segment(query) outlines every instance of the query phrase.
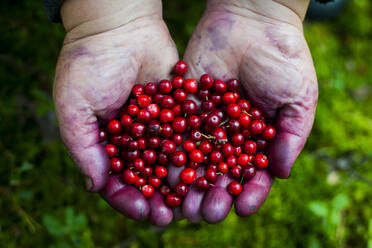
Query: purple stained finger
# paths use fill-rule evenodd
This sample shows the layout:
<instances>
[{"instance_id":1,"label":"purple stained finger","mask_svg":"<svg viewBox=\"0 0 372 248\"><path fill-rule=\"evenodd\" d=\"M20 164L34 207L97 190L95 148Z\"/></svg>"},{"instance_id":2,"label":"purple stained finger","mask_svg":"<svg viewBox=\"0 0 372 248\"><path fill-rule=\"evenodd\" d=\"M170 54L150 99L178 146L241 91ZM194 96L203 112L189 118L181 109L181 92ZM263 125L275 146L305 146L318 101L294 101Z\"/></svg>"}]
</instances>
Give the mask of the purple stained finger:
<instances>
[{"instance_id":1,"label":"purple stained finger","mask_svg":"<svg viewBox=\"0 0 372 248\"><path fill-rule=\"evenodd\" d=\"M163 196L160 193L156 192L155 193L149 200L150 210L150 222L155 225L158 226L163 226L167 225L171 222L173 218L173 214L171 209L167 206L165 205Z\"/></svg>"},{"instance_id":2,"label":"purple stained finger","mask_svg":"<svg viewBox=\"0 0 372 248\"><path fill-rule=\"evenodd\" d=\"M271 186L273 181L273 179L267 170L258 170L255 177L248 181L243 184L243 190L240 194L235 200L235 209L236 213L240 216L248 216L254 213L259 209L266 199L270 191Z\"/></svg>"},{"instance_id":3,"label":"purple stained finger","mask_svg":"<svg viewBox=\"0 0 372 248\"><path fill-rule=\"evenodd\" d=\"M105 200L115 209L123 214L128 217L137 220L145 220L149 216L150 208L146 198L137 189L132 186L126 185L121 182L120 176L109 176L107 183L104 189L100 193Z\"/></svg>"},{"instance_id":4,"label":"purple stained finger","mask_svg":"<svg viewBox=\"0 0 372 248\"><path fill-rule=\"evenodd\" d=\"M185 167L186 166L178 167L172 165L169 165L168 167L168 171L167 180L169 184L173 189L175 185L180 182L180 180L179 176L182 171Z\"/></svg>"},{"instance_id":5,"label":"purple stained finger","mask_svg":"<svg viewBox=\"0 0 372 248\"><path fill-rule=\"evenodd\" d=\"M201 191L196 187L195 183L190 186L189 192L185 198L184 199L182 206L182 211L184 215L189 221L194 223L199 222L202 220L201 211L201 207L205 193L207 193L205 191ZM200 167L196 170L197 176L196 178L200 177L204 175L204 167Z\"/></svg>"}]
</instances>

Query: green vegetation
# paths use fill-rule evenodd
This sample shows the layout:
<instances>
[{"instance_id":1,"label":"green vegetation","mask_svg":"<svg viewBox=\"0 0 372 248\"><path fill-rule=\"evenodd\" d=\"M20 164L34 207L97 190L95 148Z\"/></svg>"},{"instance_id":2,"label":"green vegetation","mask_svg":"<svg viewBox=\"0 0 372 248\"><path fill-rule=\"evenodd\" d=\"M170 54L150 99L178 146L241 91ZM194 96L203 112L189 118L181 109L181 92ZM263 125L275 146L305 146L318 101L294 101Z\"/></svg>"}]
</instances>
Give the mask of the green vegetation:
<instances>
[{"instance_id":1,"label":"green vegetation","mask_svg":"<svg viewBox=\"0 0 372 248\"><path fill-rule=\"evenodd\" d=\"M217 225L191 224L186 221L174 223L166 228L157 228L145 223L139 223L127 219L110 208L98 195L89 194L84 191L84 183L59 138L51 95L54 68L64 34L61 25L48 23L42 5L37 1L15 1L5 0L0 11L0 79L1 83L0 96L0 246L9 247L194 247L364 247L372 248L372 35L372 3L368 0L351 1L345 13L335 21L324 23L305 23L305 33L315 62L320 88L320 95L314 128L306 147L295 164L290 180L277 180L266 203L257 214L248 218L239 218L232 212L225 221ZM204 7L200 1L169 1L165 2L165 15L180 52L184 51L188 39Z\"/></svg>"}]
</instances>

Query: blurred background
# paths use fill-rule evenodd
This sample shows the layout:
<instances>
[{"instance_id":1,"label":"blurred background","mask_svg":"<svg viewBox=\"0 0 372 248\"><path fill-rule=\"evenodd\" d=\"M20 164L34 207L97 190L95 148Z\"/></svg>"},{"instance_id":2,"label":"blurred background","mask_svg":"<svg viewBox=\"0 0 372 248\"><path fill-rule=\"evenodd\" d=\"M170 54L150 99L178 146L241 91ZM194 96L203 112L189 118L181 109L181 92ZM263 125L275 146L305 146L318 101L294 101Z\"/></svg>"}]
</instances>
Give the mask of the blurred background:
<instances>
[{"instance_id":1,"label":"blurred background","mask_svg":"<svg viewBox=\"0 0 372 248\"><path fill-rule=\"evenodd\" d=\"M319 82L320 94L314 127L305 149L297 160L289 180L276 180L267 201L257 214L247 218L239 218L232 211L226 220L216 226L205 223L191 224L184 220L164 228L157 228L145 223L139 223L127 219L112 209L97 195L87 193L78 170L69 158L59 137L52 99L52 85L55 65L64 34L63 26L48 22L41 1L20 1L2 0L0 11L0 233L0 246L5 247L211 247L372 247L372 28L372 2L368 0L350 1L339 16L336 11L343 9L340 5L328 12L331 19L326 21L320 14L324 5L313 4L305 26L305 34L313 56ZM182 55L189 37L204 8L204 1L178 1L164 0L164 15L173 36Z\"/></svg>"}]
</instances>

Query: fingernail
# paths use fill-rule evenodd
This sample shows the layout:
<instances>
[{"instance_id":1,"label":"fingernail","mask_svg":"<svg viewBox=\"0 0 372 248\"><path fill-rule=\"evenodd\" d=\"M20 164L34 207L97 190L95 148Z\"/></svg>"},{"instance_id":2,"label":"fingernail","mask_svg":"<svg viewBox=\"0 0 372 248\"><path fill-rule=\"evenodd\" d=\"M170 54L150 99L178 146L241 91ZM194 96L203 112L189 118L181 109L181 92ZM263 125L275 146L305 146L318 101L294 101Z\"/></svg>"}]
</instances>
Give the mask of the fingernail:
<instances>
[{"instance_id":1,"label":"fingernail","mask_svg":"<svg viewBox=\"0 0 372 248\"><path fill-rule=\"evenodd\" d=\"M86 186L87 191L92 191L93 187L94 187L93 180L89 177L87 177L85 178Z\"/></svg>"}]
</instances>

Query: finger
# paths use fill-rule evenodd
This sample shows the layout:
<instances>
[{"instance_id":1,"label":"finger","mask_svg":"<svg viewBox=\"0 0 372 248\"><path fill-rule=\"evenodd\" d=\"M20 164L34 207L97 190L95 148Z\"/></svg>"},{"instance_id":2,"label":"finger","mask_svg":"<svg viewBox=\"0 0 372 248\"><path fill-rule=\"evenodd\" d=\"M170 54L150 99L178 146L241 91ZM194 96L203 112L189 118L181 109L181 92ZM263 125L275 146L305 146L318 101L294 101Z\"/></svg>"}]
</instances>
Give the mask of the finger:
<instances>
[{"instance_id":1,"label":"finger","mask_svg":"<svg viewBox=\"0 0 372 248\"><path fill-rule=\"evenodd\" d=\"M182 212L182 209L179 205L178 207L174 207L173 210L173 212L174 220L177 221L183 220L185 217Z\"/></svg>"},{"instance_id":2,"label":"finger","mask_svg":"<svg viewBox=\"0 0 372 248\"><path fill-rule=\"evenodd\" d=\"M160 193L156 192L155 193L148 201L148 203L150 207L150 222L155 225L158 226L163 226L167 225L171 222L173 218L173 214L171 209L165 205L163 197Z\"/></svg>"},{"instance_id":3,"label":"finger","mask_svg":"<svg viewBox=\"0 0 372 248\"><path fill-rule=\"evenodd\" d=\"M171 188L175 188L174 187L176 184L181 182L179 176L182 171L185 167L185 166L178 167L171 165L169 165L168 168L167 180Z\"/></svg>"},{"instance_id":4,"label":"finger","mask_svg":"<svg viewBox=\"0 0 372 248\"><path fill-rule=\"evenodd\" d=\"M268 154L270 166L269 167L273 175L274 175L280 178L288 178L294 162L301 151L302 150L309 135L313 124L315 106L306 107L299 105L292 104L283 107L279 113L275 123L276 133L276 137L270 144L268 150Z\"/></svg>"},{"instance_id":5,"label":"finger","mask_svg":"<svg viewBox=\"0 0 372 248\"><path fill-rule=\"evenodd\" d=\"M229 183L233 181L227 174L217 177L216 183L205 195L202 205L202 215L208 223L217 223L225 219L229 212L232 206L233 198L228 192L226 188Z\"/></svg>"},{"instance_id":6,"label":"finger","mask_svg":"<svg viewBox=\"0 0 372 248\"><path fill-rule=\"evenodd\" d=\"M105 187L100 193L103 198L115 209L123 214L128 217L137 220L144 220L148 217L150 212L150 208L148 203L145 197L136 189L132 186L126 185L121 182L120 176L110 176Z\"/></svg>"},{"instance_id":7,"label":"finger","mask_svg":"<svg viewBox=\"0 0 372 248\"><path fill-rule=\"evenodd\" d=\"M182 206L182 211L184 216L191 222L196 223L202 221L201 210L202 203L206 192L199 190L196 186L194 182L190 187L188 193L184 199ZM196 179L204 175L204 168L200 167L196 170L197 177L196 175Z\"/></svg>"},{"instance_id":8,"label":"finger","mask_svg":"<svg viewBox=\"0 0 372 248\"><path fill-rule=\"evenodd\" d=\"M258 170L256 176L249 181L243 184L243 190L239 196L235 200L235 209L236 213L240 216L248 216L256 212L261 206L263 204L269 193L273 180L267 170Z\"/></svg>"}]
</instances>

